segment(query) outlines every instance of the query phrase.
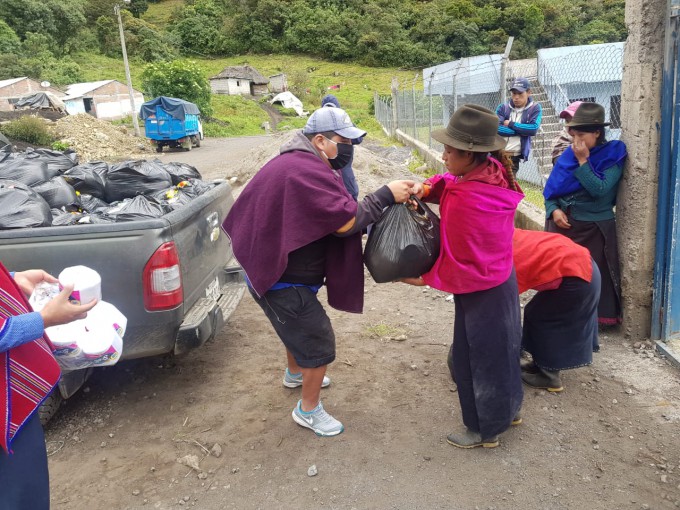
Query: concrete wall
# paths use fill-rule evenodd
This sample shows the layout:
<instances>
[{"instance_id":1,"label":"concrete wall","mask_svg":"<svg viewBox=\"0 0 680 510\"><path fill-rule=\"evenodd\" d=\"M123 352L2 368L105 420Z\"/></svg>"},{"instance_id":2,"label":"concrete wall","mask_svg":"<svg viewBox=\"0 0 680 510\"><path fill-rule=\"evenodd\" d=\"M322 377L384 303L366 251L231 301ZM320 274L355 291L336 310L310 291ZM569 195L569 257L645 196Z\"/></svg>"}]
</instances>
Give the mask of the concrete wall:
<instances>
[{"instance_id":1,"label":"concrete wall","mask_svg":"<svg viewBox=\"0 0 680 510\"><path fill-rule=\"evenodd\" d=\"M650 337L657 199L660 110L665 31L668 14L668 0L626 0L626 22L629 33L624 55L622 102L622 139L627 145L629 155L619 193L617 207L618 239L622 273L623 311L623 326L626 337L638 340Z\"/></svg>"},{"instance_id":2,"label":"concrete wall","mask_svg":"<svg viewBox=\"0 0 680 510\"><path fill-rule=\"evenodd\" d=\"M251 81L244 79L221 78L219 79L211 79L210 82L212 93L218 94L239 95L251 95Z\"/></svg>"}]
</instances>

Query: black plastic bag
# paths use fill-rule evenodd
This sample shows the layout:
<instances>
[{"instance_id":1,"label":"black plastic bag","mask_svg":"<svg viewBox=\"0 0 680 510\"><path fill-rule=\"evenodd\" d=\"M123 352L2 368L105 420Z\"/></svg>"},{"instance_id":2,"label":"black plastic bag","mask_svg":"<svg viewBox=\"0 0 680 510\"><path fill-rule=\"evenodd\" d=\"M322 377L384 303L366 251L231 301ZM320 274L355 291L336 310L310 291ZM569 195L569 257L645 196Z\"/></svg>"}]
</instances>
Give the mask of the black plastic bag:
<instances>
[{"instance_id":1,"label":"black plastic bag","mask_svg":"<svg viewBox=\"0 0 680 510\"><path fill-rule=\"evenodd\" d=\"M52 221L52 226L62 226L73 225L77 224L80 219L85 215L79 212L73 212L62 209L56 209L52 208L51 213L53 218Z\"/></svg>"},{"instance_id":2,"label":"black plastic bag","mask_svg":"<svg viewBox=\"0 0 680 510\"><path fill-rule=\"evenodd\" d=\"M143 160L137 160L123 162L115 165L110 168L106 176L104 199L110 203L143 194L150 194L168 188L172 186L172 180L169 173L159 163Z\"/></svg>"},{"instance_id":3,"label":"black plastic bag","mask_svg":"<svg viewBox=\"0 0 680 510\"><path fill-rule=\"evenodd\" d=\"M109 208L109 204L98 198L89 194L81 194L79 197L81 207L83 211L90 213Z\"/></svg>"},{"instance_id":4,"label":"black plastic bag","mask_svg":"<svg viewBox=\"0 0 680 510\"><path fill-rule=\"evenodd\" d=\"M52 217L49 206L43 198L29 187L16 181L4 180L0 180L0 229L8 229L50 226L52 223Z\"/></svg>"},{"instance_id":5,"label":"black plastic bag","mask_svg":"<svg viewBox=\"0 0 680 510\"><path fill-rule=\"evenodd\" d=\"M63 176L66 180L74 189L82 194L88 194L101 199L104 199L105 181L109 168L109 164L103 161L93 161L79 165L65 172Z\"/></svg>"},{"instance_id":6,"label":"black plastic bag","mask_svg":"<svg viewBox=\"0 0 680 510\"><path fill-rule=\"evenodd\" d=\"M78 224L108 224L116 222L114 219L104 215L100 212L92 213L84 215L78 220Z\"/></svg>"},{"instance_id":7,"label":"black plastic bag","mask_svg":"<svg viewBox=\"0 0 680 510\"><path fill-rule=\"evenodd\" d=\"M160 217L167 213L170 209L153 198L140 195L133 198L124 200L118 204L113 205L108 210L102 211L106 216L113 219L117 222L130 221L143 219L156 218Z\"/></svg>"},{"instance_id":8,"label":"black plastic bag","mask_svg":"<svg viewBox=\"0 0 680 510\"><path fill-rule=\"evenodd\" d=\"M47 181L59 173L55 171L50 171L46 162L36 158L27 158L14 154L10 154L10 156L0 163L0 179L19 182L28 186L32 186Z\"/></svg>"},{"instance_id":9,"label":"black plastic bag","mask_svg":"<svg viewBox=\"0 0 680 510\"><path fill-rule=\"evenodd\" d=\"M185 192L184 190L173 186L174 187L149 195L160 203L169 207L174 210L184 206L191 201L193 197Z\"/></svg>"},{"instance_id":10,"label":"black plastic bag","mask_svg":"<svg viewBox=\"0 0 680 510\"><path fill-rule=\"evenodd\" d=\"M66 206L79 205L79 200L73 187L69 185L63 177L57 176L46 182L31 186L34 191L41 195L51 208L60 208Z\"/></svg>"},{"instance_id":11,"label":"black plastic bag","mask_svg":"<svg viewBox=\"0 0 680 510\"><path fill-rule=\"evenodd\" d=\"M158 159L153 161L160 163L163 167L170 175L172 179L172 184L175 185L180 182L192 179L201 179L201 176L198 170L194 167L185 163L173 162L162 164Z\"/></svg>"},{"instance_id":12,"label":"black plastic bag","mask_svg":"<svg viewBox=\"0 0 680 510\"><path fill-rule=\"evenodd\" d=\"M74 167L78 164L78 157L75 151L68 149L65 151L60 151L44 148L27 148L23 156L24 158L38 160L45 162L51 172L60 174Z\"/></svg>"},{"instance_id":13,"label":"black plastic bag","mask_svg":"<svg viewBox=\"0 0 680 510\"><path fill-rule=\"evenodd\" d=\"M189 179L189 180L181 182L177 184L177 188L181 190L189 196L193 198L202 194L208 191L217 185L211 182L207 182L200 179Z\"/></svg>"},{"instance_id":14,"label":"black plastic bag","mask_svg":"<svg viewBox=\"0 0 680 510\"><path fill-rule=\"evenodd\" d=\"M416 199L418 206L414 207L409 204L395 204L387 208L378 222L371 228L364 252L364 262L375 282L380 283L389 282L408 277L418 277L431 269L439 256L440 240L439 218L424 204Z\"/></svg>"}]
</instances>

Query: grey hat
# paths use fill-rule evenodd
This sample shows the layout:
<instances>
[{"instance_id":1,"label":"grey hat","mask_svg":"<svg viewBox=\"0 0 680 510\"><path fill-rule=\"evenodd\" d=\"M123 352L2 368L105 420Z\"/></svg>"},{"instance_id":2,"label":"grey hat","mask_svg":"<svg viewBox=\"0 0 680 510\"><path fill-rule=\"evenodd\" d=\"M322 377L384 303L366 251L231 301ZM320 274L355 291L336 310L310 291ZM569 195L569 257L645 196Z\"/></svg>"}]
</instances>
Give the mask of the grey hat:
<instances>
[{"instance_id":1,"label":"grey hat","mask_svg":"<svg viewBox=\"0 0 680 510\"><path fill-rule=\"evenodd\" d=\"M348 114L343 109L336 107L329 108L323 107L313 112L303 129L303 134L314 134L326 132L334 132L343 137L350 139L355 139L365 136L366 132L356 127L352 122Z\"/></svg>"},{"instance_id":2,"label":"grey hat","mask_svg":"<svg viewBox=\"0 0 680 510\"><path fill-rule=\"evenodd\" d=\"M574 113L572 119L564 125L575 128L581 126L609 126L610 122L605 122L605 111L604 107L596 103L588 102L583 102L578 107Z\"/></svg>"},{"instance_id":3,"label":"grey hat","mask_svg":"<svg viewBox=\"0 0 680 510\"><path fill-rule=\"evenodd\" d=\"M497 135L499 123L498 116L492 111L478 105L471 104L461 106L451 117L446 129L440 129L432 132L432 138L443 144L465 151L478 152L491 152L502 149L506 146L507 140Z\"/></svg>"}]
</instances>

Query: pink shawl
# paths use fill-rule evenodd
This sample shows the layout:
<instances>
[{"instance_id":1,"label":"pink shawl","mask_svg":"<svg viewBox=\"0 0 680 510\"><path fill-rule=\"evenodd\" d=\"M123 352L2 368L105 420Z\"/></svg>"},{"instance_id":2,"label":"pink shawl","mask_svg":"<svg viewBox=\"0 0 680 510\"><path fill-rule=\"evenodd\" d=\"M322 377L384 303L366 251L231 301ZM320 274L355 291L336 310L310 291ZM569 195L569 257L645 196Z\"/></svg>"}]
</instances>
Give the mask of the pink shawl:
<instances>
[{"instance_id":1,"label":"pink shawl","mask_svg":"<svg viewBox=\"0 0 680 510\"><path fill-rule=\"evenodd\" d=\"M486 290L499 285L508 279L513 268L512 240L514 228L514 214L517 206L523 197L522 193L490 183L499 180L488 178L494 175L503 174L503 168L496 159L490 158L487 163L474 170L463 179L459 179L449 174L435 176L430 180L433 190L441 190L439 198L441 219L441 246L439 258L431 270L423 276L424 282L434 288L456 294L460 294Z\"/></svg>"}]
</instances>

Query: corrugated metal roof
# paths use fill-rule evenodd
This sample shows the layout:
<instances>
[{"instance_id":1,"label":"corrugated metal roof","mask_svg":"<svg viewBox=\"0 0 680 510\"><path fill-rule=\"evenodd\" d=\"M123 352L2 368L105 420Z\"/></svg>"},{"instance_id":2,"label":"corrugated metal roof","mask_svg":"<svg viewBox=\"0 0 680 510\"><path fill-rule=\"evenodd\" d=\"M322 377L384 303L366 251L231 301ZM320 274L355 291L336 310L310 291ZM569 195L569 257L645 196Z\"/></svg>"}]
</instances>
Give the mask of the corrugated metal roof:
<instances>
[{"instance_id":1,"label":"corrugated metal roof","mask_svg":"<svg viewBox=\"0 0 680 510\"><path fill-rule=\"evenodd\" d=\"M431 81L432 94L452 94L454 77L456 82L456 95L479 94L498 91L500 82L500 66L502 55L496 54L494 55L483 55L463 58L459 60L438 65L422 70L426 94L429 91Z\"/></svg>"},{"instance_id":2,"label":"corrugated metal roof","mask_svg":"<svg viewBox=\"0 0 680 510\"><path fill-rule=\"evenodd\" d=\"M537 51L540 69L547 69L553 81L560 85L575 83L592 83L621 81L623 68L623 55L625 43L612 43L541 49Z\"/></svg>"},{"instance_id":3,"label":"corrugated metal roof","mask_svg":"<svg viewBox=\"0 0 680 510\"><path fill-rule=\"evenodd\" d=\"M27 79L27 77L19 77L21 78L16 78L8 79L0 81L0 88L3 88L7 86L12 85L21 81Z\"/></svg>"},{"instance_id":4,"label":"corrugated metal roof","mask_svg":"<svg viewBox=\"0 0 680 510\"><path fill-rule=\"evenodd\" d=\"M102 80L104 81L90 82L86 82L73 84L68 86L66 90L66 97L61 100L69 100L76 99L85 95L88 93L93 91L116 80Z\"/></svg>"}]
</instances>

